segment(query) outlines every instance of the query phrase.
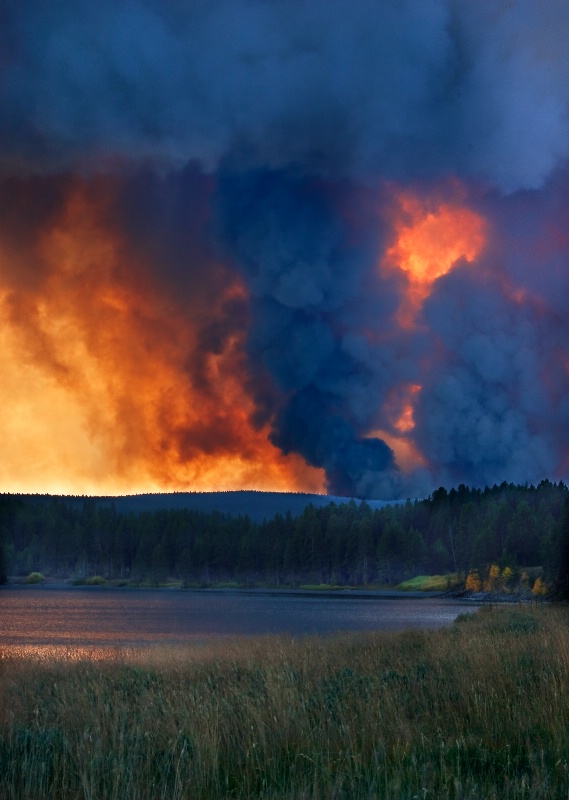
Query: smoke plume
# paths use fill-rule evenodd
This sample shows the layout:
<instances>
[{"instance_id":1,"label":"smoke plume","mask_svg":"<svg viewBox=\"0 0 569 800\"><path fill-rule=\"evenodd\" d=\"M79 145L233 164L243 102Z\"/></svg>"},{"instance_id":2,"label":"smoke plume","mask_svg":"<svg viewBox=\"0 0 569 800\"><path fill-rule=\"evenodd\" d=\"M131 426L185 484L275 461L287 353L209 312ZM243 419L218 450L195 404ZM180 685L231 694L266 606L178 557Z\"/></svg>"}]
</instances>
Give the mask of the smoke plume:
<instances>
[{"instance_id":1,"label":"smoke plume","mask_svg":"<svg viewBox=\"0 0 569 800\"><path fill-rule=\"evenodd\" d=\"M569 472L568 280L569 142L569 9L564 1L372 0L281 0L201 0L165 3L154 0L61 0L48 4L8 0L0 11L0 355L4 457L0 475L5 490L123 491L149 489L270 488L389 498L426 493L442 483L486 483L566 478Z\"/></svg>"}]
</instances>

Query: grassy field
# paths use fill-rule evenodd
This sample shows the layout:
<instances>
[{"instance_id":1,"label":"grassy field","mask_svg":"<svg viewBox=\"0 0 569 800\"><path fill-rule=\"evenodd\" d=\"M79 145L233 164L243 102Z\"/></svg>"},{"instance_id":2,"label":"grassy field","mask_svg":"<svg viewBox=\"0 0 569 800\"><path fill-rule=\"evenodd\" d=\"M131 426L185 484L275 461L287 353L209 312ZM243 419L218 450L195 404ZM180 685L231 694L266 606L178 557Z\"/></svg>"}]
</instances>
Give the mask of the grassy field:
<instances>
[{"instance_id":1,"label":"grassy field","mask_svg":"<svg viewBox=\"0 0 569 800\"><path fill-rule=\"evenodd\" d=\"M464 579L461 583L457 575L422 575L403 582L395 588L402 591L427 591L444 592L460 586L464 587Z\"/></svg>"},{"instance_id":2,"label":"grassy field","mask_svg":"<svg viewBox=\"0 0 569 800\"><path fill-rule=\"evenodd\" d=\"M0 798L164 800L226 798L281 798L291 800L350 798L437 798L567 798L569 789L569 611L558 608L491 608L463 618L446 630L299 640L268 638L210 646L125 653L102 661L74 659L71 652L58 658L21 658L0 649Z\"/></svg>"}]
</instances>

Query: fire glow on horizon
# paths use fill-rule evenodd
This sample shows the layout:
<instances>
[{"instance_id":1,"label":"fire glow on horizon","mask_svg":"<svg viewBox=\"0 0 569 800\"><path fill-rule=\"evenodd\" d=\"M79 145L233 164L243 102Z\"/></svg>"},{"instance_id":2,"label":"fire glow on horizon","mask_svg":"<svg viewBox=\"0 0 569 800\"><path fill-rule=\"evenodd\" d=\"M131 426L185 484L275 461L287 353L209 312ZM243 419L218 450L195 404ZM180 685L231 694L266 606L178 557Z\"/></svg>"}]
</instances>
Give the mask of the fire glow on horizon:
<instances>
[{"instance_id":1,"label":"fire glow on horizon","mask_svg":"<svg viewBox=\"0 0 569 800\"><path fill-rule=\"evenodd\" d=\"M569 400L567 300L569 296L569 108L568 5L562 0L384 2L221 0L166 5L158 0L100 0L98 4L7 2L0 31L0 417L2 436L0 488L4 491L95 493L253 488L387 498L422 496L441 485L537 481L569 478Z\"/></svg>"},{"instance_id":2,"label":"fire glow on horizon","mask_svg":"<svg viewBox=\"0 0 569 800\"><path fill-rule=\"evenodd\" d=\"M144 264L129 253L118 232L104 226L111 183L98 181L95 188L75 182L70 186L61 215L34 243L34 253L43 267L42 285L32 294L28 289L5 291L0 304L2 343L0 358L4 392L2 415L4 457L0 465L0 482L4 491L109 494L147 491L236 489L245 488L321 491L322 474L305 466L297 456L284 457L268 440L268 426L255 429L248 420L254 408L239 378L243 370L242 335L229 336L224 347L201 364L203 391L189 370L187 360L199 349L193 320L155 280ZM246 292L236 277L229 276L219 303L246 302ZM206 315L215 317L216 307L209 307Z\"/></svg>"},{"instance_id":3,"label":"fire glow on horizon","mask_svg":"<svg viewBox=\"0 0 569 800\"><path fill-rule=\"evenodd\" d=\"M294 454L284 455L268 440L269 426L253 427L254 402L245 390L244 332L228 338L222 351L206 357L207 392L200 392L187 369L187 360L199 347L193 319L154 280L147 266L130 253L118 230L110 231L106 219L114 182L97 180L94 186L72 181L60 216L39 237L34 249L46 268L42 288L33 298L6 291L3 300L3 348L0 356L5 383L9 387L4 404L4 443L9 456L0 468L1 484L9 491L33 491L38 488L55 493L104 493L176 490L226 490L248 488L283 491L324 491L323 475ZM422 303L428 297L433 283L463 259L473 261L484 245L484 220L464 206L442 203L435 207L424 198L392 188L394 244L385 252L383 264L409 274L409 282L396 316L403 330L414 325ZM374 431L394 450L397 465L407 474L426 462L413 440L414 406L422 386L412 383L394 392L385 410L391 429ZM232 298L247 303L247 290L235 275L229 275L219 305ZM216 308L209 307L207 315L215 318Z\"/></svg>"}]
</instances>

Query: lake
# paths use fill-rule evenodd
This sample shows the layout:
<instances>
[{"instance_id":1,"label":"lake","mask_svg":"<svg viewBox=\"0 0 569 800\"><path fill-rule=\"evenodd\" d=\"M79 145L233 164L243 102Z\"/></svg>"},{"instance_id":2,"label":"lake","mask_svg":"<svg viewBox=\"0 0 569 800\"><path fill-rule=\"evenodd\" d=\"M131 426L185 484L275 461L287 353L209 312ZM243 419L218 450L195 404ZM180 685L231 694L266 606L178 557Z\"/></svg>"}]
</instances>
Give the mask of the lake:
<instances>
[{"instance_id":1,"label":"lake","mask_svg":"<svg viewBox=\"0 0 569 800\"><path fill-rule=\"evenodd\" d=\"M475 610L476 606L440 597L370 597L356 594L336 596L300 593L227 590L196 590L79 588L5 587L0 590L0 645L23 651L66 647L97 648L143 646L162 644L199 643L226 638L271 634L306 635L312 634L327 635L342 631L363 631L402 630L410 628L438 628L451 624L459 614Z\"/></svg>"}]
</instances>

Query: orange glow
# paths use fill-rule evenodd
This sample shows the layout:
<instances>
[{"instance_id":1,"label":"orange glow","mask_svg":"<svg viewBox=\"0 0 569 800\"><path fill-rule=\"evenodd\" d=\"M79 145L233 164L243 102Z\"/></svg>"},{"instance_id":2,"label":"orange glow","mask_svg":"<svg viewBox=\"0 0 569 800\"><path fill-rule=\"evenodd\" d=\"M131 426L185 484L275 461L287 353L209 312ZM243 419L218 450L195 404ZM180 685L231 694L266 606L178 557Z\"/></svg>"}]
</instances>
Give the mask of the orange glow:
<instances>
[{"instance_id":1,"label":"orange glow","mask_svg":"<svg viewBox=\"0 0 569 800\"><path fill-rule=\"evenodd\" d=\"M383 410L384 416L388 420L390 429L394 432L401 434L408 434L415 428L414 412L414 407L419 394L421 390L421 386L417 384L402 384L394 388L388 395Z\"/></svg>"},{"instance_id":2,"label":"orange glow","mask_svg":"<svg viewBox=\"0 0 569 800\"><path fill-rule=\"evenodd\" d=\"M77 183L70 187L63 213L50 228L42 231L34 243L33 256L41 266L35 279L22 287L12 276L29 265L10 262L0 243L0 373L2 377L0 485L3 491L99 494L177 490L233 490L245 488L290 491L323 491L323 471L309 468L298 455L285 456L268 441L268 427L257 429L249 422L256 406L243 388L246 371L242 345L243 333L237 329L224 337L221 346L208 353L200 343L200 332L209 322L223 318L225 302L247 301L244 287L223 272L218 295L181 300L156 281L148 264L130 252L128 245L108 221L112 185L103 183L93 189ZM205 265L204 269L224 269L218 265Z\"/></svg>"},{"instance_id":3,"label":"orange glow","mask_svg":"<svg viewBox=\"0 0 569 800\"><path fill-rule=\"evenodd\" d=\"M393 451L397 467L405 474L409 474L418 468L426 466L426 461L412 440L402 435L398 436L383 430L376 430L369 436L381 438Z\"/></svg>"},{"instance_id":4,"label":"orange glow","mask_svg":"<svg viewBox=\"0 0 569 800\"><path fill-rule=\"evenodd\" d=\"M408 433L415 427L414 414L414 407L413 403L416 396L419 392L421 388L419 385L410 385L408 388L408 398L404 403L403 408L399 416L394 423L393 427L399 432L403 434Z\"/></svg>"},{"instance_id":5,"label":"orange glow","mask_svg":"<svg viewBox=\"0 0 569 800\"><path fill-rule=\"evenodd\" d=\"M390 393L384 407L383 412L389 423L389 430L384 429L375 431L369 435L382 438L394 452L396 464L402 472L407 474L419 467L425 466L425 460L413 441L411 435L415 426L414 413L414 407L418 396L421 390L421 386L416 384L409 384L398 387Z\"/></svg>"},{"instance_id":6,"label":"orange glow","mask_svg":"<svg viewBox=\"0 0 569 800\"><path fill-rule=\"evenodd\" d=\"M410 193L403 192L396 196L395 241L385 254L384 266L404 270L407 274L409 283L407 292L399 312L399 321L403 328L413 327L417 311L430 292L432 283L450 271L457 262L463 259L473 261L481 252L486 242L486 223L482 217L462 205L452 205L447 202L425 202Z\"/></svg>"}]
</instances>

